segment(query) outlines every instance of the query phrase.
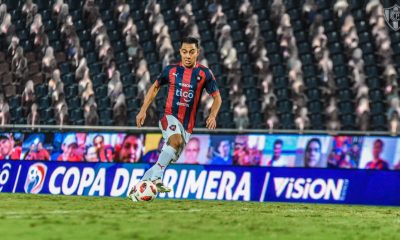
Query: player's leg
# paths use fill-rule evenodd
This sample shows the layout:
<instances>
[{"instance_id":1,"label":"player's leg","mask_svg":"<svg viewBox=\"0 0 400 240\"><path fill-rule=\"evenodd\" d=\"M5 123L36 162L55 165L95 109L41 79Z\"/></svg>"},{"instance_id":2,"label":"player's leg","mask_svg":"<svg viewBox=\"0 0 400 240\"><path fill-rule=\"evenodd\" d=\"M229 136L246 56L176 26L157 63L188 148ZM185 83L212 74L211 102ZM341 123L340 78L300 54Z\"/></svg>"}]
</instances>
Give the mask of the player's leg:
<instances>
[{"instance_id":1,"label":"player's leg","mask_svg":"<svg viewBox=\"0 0 400 240\"><path fill-rule=\"evenodd\" d=\"M168 187L164 186L162 183L162 178L165 170L170 163L177 160L177 152L179 152L182 147L183 143L182 134L174 134L169 137L161 152L157 161L151 168L147 170L142 179L143 180L149 180L155 182L159 192L168 192L172 190Z\"/></svg>"},{"instance_id":2,"label":"player's leg","mask_svg":"<svg viewBox=\"0 0 400 240\"><path fill-rule=\"evenodd\" d=\"M151 168L147 170L142 179L142 180L146 180L157 181L158 185L162 184L162 179L164 171L171 161L176 161L178 158L182 148L184 144L184 140L182 134L182 130L183 128L180 122L174 117L170 115L166 115L160 122L160 127L162 131L163 137L166 141L159 156L158 160ZM162 191L171 191L165 187Z\"/></svg>"},{"instance_id":3,"label":"player's leg","mask_svg":"<svg viewBox=\"0 0 400 240\"><path fill-rule=\"evenodd\" d=\"M177 153L182 146L183 144L182 134L175 134L170 136L167 142L164 146L161 153L160 152L159 158L155 165L153 166L154 170L152 175L151 180L161 179L163 175L164 171L171 161L176 161L178 156L177 157Z\"/></svg>"}]
</instances>

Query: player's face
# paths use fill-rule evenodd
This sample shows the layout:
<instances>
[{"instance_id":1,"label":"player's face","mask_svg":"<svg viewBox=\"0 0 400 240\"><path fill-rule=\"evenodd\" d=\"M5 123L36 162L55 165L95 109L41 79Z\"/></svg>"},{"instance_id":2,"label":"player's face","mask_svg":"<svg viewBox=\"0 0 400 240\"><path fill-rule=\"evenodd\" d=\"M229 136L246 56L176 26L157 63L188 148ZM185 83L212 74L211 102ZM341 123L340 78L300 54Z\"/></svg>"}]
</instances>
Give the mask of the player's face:
<instances>
[{"instance_id":1,"label":"player's face","mask_svg":"<svg viewBox=\"0 0 400 240\"><path fill-rule=\"evenodd\" d=\"M221 156L224 157L228 156L229 154L230 149L229 142L227 141L222 141L220 144L219 149L218 149L220 153Z\"/></svg>"},{"instance_id":2,"label":"player's face","mask_svg":"<svg viewBox=\"0 0 400 240\"><path fill-rule=\"evenodd\" d=\"M40 141L37 146L38 151L42 150L43 149L43 145Z\"/></svg>"},{"instance_id":3,"label":"player's face","mask_svg":"<svg viewBox=\"0 0 400 240\"><path fill-rule=\"evenodd\" d=\"M103 148L103 143L104 145L103 138L99 136L95 138L94 141L94 145L98 150Z\"/></svg>"},{"instance_id":4,"label":"player's face","mask_svg":"<svg viewBox=\"0 0 400 240\"><path fill-rule=\"evenodd\" d=\"M199 54L199 50L196 46L195 44L183 43L180 49L180 53L183 66L190 68L194 66L196 62L197 58Z\"/></svg>"},{"instance_id":5,"label":"player's face","mask_svg":"<svg viewBox=\"0 0 400 240\"><path fill-rule=\"evenodd\" d=\"M86 161L91 162L97 162L97 158L96 149L95 147L90 147L87 151L85 158L86 158Z\"/></svg>"},{"instance_id":6,"label":"player's face","mask_svg":"<svg viewBox=\"0 0 400 240\"><path fill-rule=\"evenodd\" d=\"M381 153L383 149L383 148L382 144L379 142L375 142L373 148L373 154L374 158L379 158L379 156Z\"/></svg>"},{"instance_id":7,"label":"player's face","mask_svg":"<svg viewBox=\"0 0 400 240\"><path fill-rule=\"evenodd\" d=\"M275 144L274 146L273 153L274 151L274 155L277 159L278 158L281 156L282 148L282 144Z\"/></svg>"},{"instance_id":8,"label":"player's face","mask_svg":"<svg viewBox=\"0 0 400 240\"><path fill-rule=\"evenodd\" d=\"M77 148L76 144L73 143L73 144L68 145L65 149L64 157L65 156L67 156L68 159L72 158L75 154L76 148ZM67 160L66 158L65 160Z\"/></svg>"},{"instance_id":9,"label":"player's face","mask_svg":"<svg viewBox=\"0 0 400 240\"><path fill-rule=\"evenodd\" d=\"M185 149L185 162L188 163L197 163L197 157L199 153L199 145L198 141L194 141L190 141L189 142Z\"/></svg>"},{"instance_id":10,"label":"player's face","mask_svg":"<svg viewBox=\"0 0 400 240\"><path fill-rule=\"evenodd\" d=\"M306 154L305 152L306 158L306 165L310 167L315 167L318 163L321 155L321 151L319 143L312 141L314 142L311 142L306 150Z\"/></svg>"},{"instance_id":11,"label":"player's face","mask_svg":"<svg viewBox=\"0 0 400 240\"><path fill-rule=\"evenodd\" d=\"M0 142L0 155L5 156L9 156L7 155L11 152L12 148L12 144L10 140L8 139L1 139Z\"/></svg>"},{"instance_id":12,"label":"player's face","mask_svg":"<svg viewBox=\"0 0 400 240\"><path fill-rule=\"evenodd\" d=\"M138 162L139 160L139 145L140 147L139 140L134 136L128 136L122 145L122 148L120 152L120 160L123 162Z\"/></svg>"}]
</instances>

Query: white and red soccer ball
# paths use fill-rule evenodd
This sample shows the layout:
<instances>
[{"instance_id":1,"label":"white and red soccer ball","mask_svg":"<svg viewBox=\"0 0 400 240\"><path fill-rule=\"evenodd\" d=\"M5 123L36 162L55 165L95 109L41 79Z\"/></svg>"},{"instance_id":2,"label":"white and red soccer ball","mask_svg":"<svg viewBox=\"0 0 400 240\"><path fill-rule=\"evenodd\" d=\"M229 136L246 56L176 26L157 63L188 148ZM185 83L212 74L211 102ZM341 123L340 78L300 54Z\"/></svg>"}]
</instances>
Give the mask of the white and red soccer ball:
<instances>
[{"instance_id":1,"label":"white and red soccer ball","mask_svg":"<svg viewBox=\"0 0 400 240\"><path fill-rule=\"evenodd\" d=\"M133 193L131 195L131 199L134 201L152 201L157 197L157 193L158 193L156 185L153 182L149 181L140 181L135 185L133 189Z\"/></svg>"}]
</instances>

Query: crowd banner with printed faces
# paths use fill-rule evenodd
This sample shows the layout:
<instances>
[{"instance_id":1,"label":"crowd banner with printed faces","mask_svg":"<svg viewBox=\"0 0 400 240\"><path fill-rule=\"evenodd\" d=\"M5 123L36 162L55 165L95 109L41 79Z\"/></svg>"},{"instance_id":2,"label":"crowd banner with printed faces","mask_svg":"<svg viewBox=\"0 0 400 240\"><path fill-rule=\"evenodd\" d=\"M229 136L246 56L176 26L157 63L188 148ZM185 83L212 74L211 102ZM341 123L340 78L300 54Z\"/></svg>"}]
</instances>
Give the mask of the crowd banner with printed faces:
<instances>
[{"instance_id":1,"label":"crowd banner with printed faces","mask_svg":"<svg viewBox=\"0 0 400 240\"><path fill-rule=\"evenodd\" d=\"M351 169L347 170L337 169L309 168L267 167L255 167L233 166L173 164L166 170L164 177L164 183L172 188L173 192L159 194L158 198L246 201L275 202L294 202L317 203L390 205L400 206L400 171L384 171ZM7 161L0 161L0 192L24 193L33 194L52 194L95 196L126 197L130 188L140 180L144 173L151 165L147 164L105 163L89 163L40 161Z\"/></svg>"},{"instance_id":2,"label":"crowd banner with printed faces","mask_svg":"<svg viewBox=\"0 0 400 240\"><path fill-rule=\"evenodd\" d=\"M285 134L200 134L194 133L191 137L175 163L181 164L225 166L257 166L262 167L317 168L389 170L400 170L400 138L385 136L352 136L342 135L336 136L303 134L305 135ZM25 132L0 132L0 160L32 160L66 162L133 163L156 163L166 141L160 133L132 134L120 132L37 132L33 133Z\"/></svg>"}]
</instances>

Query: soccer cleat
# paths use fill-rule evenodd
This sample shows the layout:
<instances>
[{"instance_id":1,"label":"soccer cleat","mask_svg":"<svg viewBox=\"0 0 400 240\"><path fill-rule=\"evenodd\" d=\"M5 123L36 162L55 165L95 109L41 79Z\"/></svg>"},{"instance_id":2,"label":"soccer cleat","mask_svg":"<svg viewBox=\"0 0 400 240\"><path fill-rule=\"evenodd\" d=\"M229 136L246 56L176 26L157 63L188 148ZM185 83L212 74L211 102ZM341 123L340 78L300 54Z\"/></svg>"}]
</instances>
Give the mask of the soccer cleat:
<instances>
[{"instance_id":1,"label":"soccer cleat","mask_svg":"<svg viewBox=\"0 0 400 240\"><path fill-rule=\"evenodd\" d=\"M157 191L160 193L171 192L172 189L170 187L166 186L162 183L161 179L157 179L157 180L152 181L156 186L157 187Z\"/></svg>"},{"instance_id":2,"label":"soccer cleat","mask_svg":"<svg viewBox=\"0 0 400 240\"><path fill-rule=\"evenodd\" d=\"M134 192L134 187L132 187L128 195L128 199L129 198L134 202L138 202L138 199L135 197Z\"/></svg>"}]
</instances>

